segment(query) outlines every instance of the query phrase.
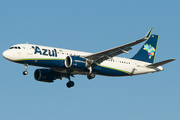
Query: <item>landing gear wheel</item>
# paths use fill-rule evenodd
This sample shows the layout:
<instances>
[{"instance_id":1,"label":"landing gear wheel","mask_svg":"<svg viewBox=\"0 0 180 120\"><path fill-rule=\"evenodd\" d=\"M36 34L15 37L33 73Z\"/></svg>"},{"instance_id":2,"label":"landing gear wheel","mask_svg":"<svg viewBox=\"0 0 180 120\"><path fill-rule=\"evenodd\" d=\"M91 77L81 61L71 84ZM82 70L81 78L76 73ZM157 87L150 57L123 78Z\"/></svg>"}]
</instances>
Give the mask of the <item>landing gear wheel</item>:
<instances>
[{"instance_id":1,"label":"landing gear wheel","mask_svg":"<svg viewBox=\"0 0 180 120\"><path fill-rule=\"evenodd\" d=\"M29 73L27 72L28 64L26 62L24 65L25 71L23 71L23 75L27 75Z\"/></svg>"},{"instance_id":2,"label":"landing gear wheel","mask_svg":"<svg viewBox=\"0 0 180 120\"><path fill-rule=\"evenodd\" d=\"M93 73L91 73L87 75L87 77L89 80L95 77L95 74Z\"/></svg>"},{"instance_id":3,"label":"landing gear wheel","mask_svg":"<svg viewBox=\"0 0 180 120\"><path fill-rule=\"evenodd\" d=\"M67 82L66 86L69 88L70 88L74 86L74 82L72 81L68 81L70 82Z\"/></svg>"},{"instance_id":4,"label":"landing gear wheel","mask_svg":"<svg viewBox=\"0 0 180 120\"><path fill-rule=\"evenodd\" d=\"M27 75L29 73L27 71L23 71L23 75Z\"/></svg>"}]
</instances>

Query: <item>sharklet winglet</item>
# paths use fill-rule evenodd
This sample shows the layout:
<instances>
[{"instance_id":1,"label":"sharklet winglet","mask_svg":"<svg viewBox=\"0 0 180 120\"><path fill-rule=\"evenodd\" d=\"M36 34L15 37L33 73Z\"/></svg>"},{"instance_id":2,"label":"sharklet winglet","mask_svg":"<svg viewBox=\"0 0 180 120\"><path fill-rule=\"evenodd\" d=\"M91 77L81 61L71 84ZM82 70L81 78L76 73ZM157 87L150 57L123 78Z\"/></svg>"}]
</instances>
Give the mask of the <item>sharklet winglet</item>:
<instances>
[{"instance_id":1,"label":"sharklet winglet","mask_svg":"<svg viewBox=\"0 0 180 120\"><path fill-rule=\"evenodd\" d=\"M154 27L152 27L145 36L144 38L146 39L150 39L149 38L151 35L153 28Z\"/></svg>"}]
</instances>

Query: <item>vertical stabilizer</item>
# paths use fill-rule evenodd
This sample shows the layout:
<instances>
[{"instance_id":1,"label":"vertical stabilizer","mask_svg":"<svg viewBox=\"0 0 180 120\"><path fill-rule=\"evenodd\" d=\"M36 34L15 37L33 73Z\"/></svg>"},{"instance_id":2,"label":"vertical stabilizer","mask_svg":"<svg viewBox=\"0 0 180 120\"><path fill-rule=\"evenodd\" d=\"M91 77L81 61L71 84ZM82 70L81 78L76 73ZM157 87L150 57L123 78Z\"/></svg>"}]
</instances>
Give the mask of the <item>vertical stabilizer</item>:
<instances>
[{"instance_id":1,"label":"vertical stabilizer","mask_svg":"<svg viewBox=\"0 0 180 120\"><path fill-rule=\"evenodd\" d=\"M142 61L152 63L154 63L155 58L156 54L158 41L159 37L158 35L151 35L149 38L140 49L131 59L139 60Z\"/></svg>"}]
</instances>

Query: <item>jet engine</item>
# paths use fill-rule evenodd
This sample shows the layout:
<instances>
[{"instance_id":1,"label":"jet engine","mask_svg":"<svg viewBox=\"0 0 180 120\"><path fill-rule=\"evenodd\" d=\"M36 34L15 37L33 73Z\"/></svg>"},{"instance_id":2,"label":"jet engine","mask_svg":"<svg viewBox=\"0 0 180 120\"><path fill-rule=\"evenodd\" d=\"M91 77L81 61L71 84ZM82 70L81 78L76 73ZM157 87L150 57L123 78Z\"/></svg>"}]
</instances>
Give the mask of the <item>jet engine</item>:
<instances>
[{"instance_id":1,"label":"jet engine","mask_svg":"<svg viewBox=\"0 0 180 120\"><path fill-rule=\"evenodd\" d=\"M86 59L83 58L78 56L67 56L65 59L65 65L67 68L78 69L86 69L88 65L88 61L87 63Z\"/></svg>"},{"instance_id":2,"label":"jet engine","mask_svg":"<svg viewBox=\"0 0 180 120\"><path fill-rule=\"evenodd\" d=\"M49 83L53 82L53 80L57 79L57 77L56 72L55 72L50 69L36 69L34 73L34 76L35 80L43 82L48 82Z\"/></svg>"}]
</instances>

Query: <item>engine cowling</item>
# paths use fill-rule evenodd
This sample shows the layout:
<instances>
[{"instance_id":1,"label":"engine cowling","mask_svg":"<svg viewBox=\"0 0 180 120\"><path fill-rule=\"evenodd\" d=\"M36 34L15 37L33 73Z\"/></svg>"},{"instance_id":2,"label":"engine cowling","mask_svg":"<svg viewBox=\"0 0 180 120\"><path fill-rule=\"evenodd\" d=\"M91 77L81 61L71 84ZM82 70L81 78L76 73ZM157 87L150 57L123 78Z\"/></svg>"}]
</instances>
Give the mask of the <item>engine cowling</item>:
<instances>
[{"instance_id":1,"label":"engine cowling","mask_svg":"<svg viewBox=\"0 0 180 120\"><path fill-rule=\"evenodd\" d=\"M67 68L78 69L86 69L86 68L88 64L87 60L86 62L86 59L83 58L78 56L67 56L65 59L65 65Z\"/></svg>"},{"instance_id":2,"label":"engine cowling","mask_svg":"<svg viewBox=\"0 0 180 120\"><path fill-rule=\"evenodd\" d=\"M52 80L55 80L57 78L55 72L49 69L36 69L34 73L34 76L35 80L43 82L49 82L50 83L54 81Z\"/></svg>"}]
</instances>

